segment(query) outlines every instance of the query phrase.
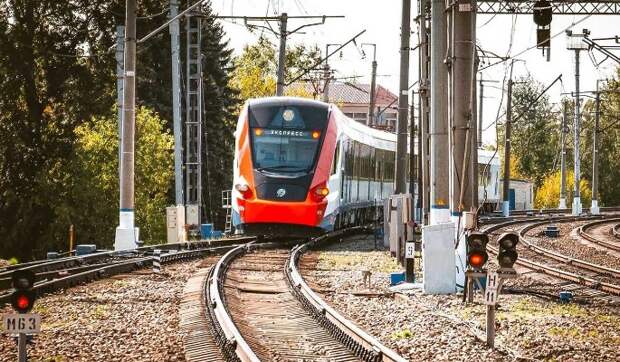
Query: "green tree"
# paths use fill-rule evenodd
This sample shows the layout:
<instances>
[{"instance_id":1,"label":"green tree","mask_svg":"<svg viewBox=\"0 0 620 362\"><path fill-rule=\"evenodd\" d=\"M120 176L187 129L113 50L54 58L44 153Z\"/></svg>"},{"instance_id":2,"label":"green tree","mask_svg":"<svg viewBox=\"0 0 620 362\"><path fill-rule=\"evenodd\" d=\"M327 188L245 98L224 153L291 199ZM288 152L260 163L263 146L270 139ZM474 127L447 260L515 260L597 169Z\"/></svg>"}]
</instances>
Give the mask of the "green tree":
<instances>
[{"instance_id":1,"label":"green tree","mask_svg":"<svg viewBox=\"0 0 620 362\"><path fill-rule=\"evenodd\" d=\"M537 190L535 200L535 208L557 208L560 199L561 173L559 171L548 175L545 178L541 187ZM591 202L591 187L588 181L582 178L579 184L581 203L588 206ZM566 197L567 205L572 205L572 201L574 194L574 174L572 171L568 171L566 175Z\"/></svg>"},{"instance_id":2,"label":"green tree","mask_svg":"<svg viewBox=\"0 0 620 362\"><path fill-rule=\"evenodd\" d=\"M95 117L89 122L76 128L76 153L73 165L70 196L66 201L60 222L65 225L74 224L77 232L77 242L82 243L94 243L101 247L112 247L114 231L118 223L118 198L119 192L118 171L118 139L117 130L114 120L117 113L111 112L109 116ZM140 239L148 243L165 243L165 207L169 205L167 193L173 182L173 137L165 128L165 121L152 111L140 106L136 113L135 193L136 224L140 229Z\"/></svg>"},{"instance_id":3,"label":"green tree","mask_svg":"<svg viewBox=\"0 0 620 362\"><path fill-rule=\"evenodd\" d=\"M234 60L235 67L232 78L232 86L239 90L241 100L245 101L250 98L274 96L276 88L277 51L275 46L265 37L260 36L256 44L246 45L241 55ZM322 58L318 47L307 47L303 45L287 46L285 82L289 81ZM309 97L309 93L297 88L285 89L285 95Z\"/></svg>"},{"instance_id":4,"label":"green tree","mask_svg":"<svg viewBox=\"0 0 620 362\"><path fill-rule=\"evenodd\" d=\"M546 176L554 171L558 159L560 123L553 111L547 95L543 95L537 100L543 90L543 85L530 77L526 77L516 81L513 88L512 105L513 122L511 141L511 151L515 161L514 168L521 176L532 180L537 188L541 186ZM503 152L503 143L505 131L505 127L500 127L500 152Z\"/></svg>"},{"instance_id":5,"label":"green tree","mask_svg":"<svg viewBox=\"0 0 620 362\"><path fill-rule=\"evenodd\" d=\"M601 83L601 92L600 121L598 138L599 162L599 205L612 206L620 205L620 169L620 116L620 68L618 68L615 77L606 82ZM582 177L592 181L593 161L593 134L595 126L595 104L593 100L589 100L584 107L581 143L580 141L582 166L581 167Z\"/></svg>"}]
</instances>

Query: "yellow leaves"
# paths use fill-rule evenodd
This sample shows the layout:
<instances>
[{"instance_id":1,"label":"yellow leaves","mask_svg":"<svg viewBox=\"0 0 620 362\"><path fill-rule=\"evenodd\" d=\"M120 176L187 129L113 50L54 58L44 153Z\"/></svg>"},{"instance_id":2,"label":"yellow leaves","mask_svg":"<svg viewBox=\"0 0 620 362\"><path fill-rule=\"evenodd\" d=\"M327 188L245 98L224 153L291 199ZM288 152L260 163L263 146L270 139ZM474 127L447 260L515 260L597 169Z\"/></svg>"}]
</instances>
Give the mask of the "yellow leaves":
<instances>
[{"instance_id":1,"label":"yellow leaves","mask_svg":"<svg viewBox=\"0 0 620 362\"><path fill-rule=\"evenodd\" d=\"M559 205L561 180L560 170L546 177L541 187L537 190L535 200L535 208L555 208ZM588 181L583 179L579 183L580 196L582 204L586 205L591 202L591 189ZM567 206L572 204L574 189L574 174L567 170L566 177L566 200Z\"/></svg>"}]
</instances>

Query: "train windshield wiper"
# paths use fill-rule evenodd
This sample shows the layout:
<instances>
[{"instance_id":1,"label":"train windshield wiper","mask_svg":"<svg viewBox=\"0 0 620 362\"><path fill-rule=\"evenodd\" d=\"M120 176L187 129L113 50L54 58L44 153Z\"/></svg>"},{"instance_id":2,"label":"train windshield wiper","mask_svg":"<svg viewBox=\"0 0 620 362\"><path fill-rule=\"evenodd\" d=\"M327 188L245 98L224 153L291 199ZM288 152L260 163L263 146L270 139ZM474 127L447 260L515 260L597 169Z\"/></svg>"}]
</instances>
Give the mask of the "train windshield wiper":
<instances>
[{"instance_id":1,"label":"train windshield wiper","mask_svg":"<svg viewBox=\"0 0 620 362\"><path fill-rule=\"evenodd\" d=\"M275 165L277 166L261 167L257 168L258 171L271 171L275 170L291 172L299 172L308 170L306 168L290 165Z\"/></svg>"}]
</instances>

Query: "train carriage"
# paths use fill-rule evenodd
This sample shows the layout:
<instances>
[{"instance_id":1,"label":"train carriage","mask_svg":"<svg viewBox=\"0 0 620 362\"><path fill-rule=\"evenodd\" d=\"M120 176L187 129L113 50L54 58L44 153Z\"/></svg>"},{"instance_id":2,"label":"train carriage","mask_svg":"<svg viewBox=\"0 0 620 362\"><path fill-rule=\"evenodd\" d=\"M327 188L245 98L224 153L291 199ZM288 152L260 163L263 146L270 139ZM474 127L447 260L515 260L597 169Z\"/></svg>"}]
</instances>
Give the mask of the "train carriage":
<instances>
[{"instance_id":1,"label":"train carriage","mask_svg":"<svg viewBox=\"0 0 620 362\"><path fill-rule=\"evenodd\" d=\"M383 201L393 193L395 164L396 135L368 127L345 116L336 106L312 100L288 97L271 97L248 101L240 115L235 134L236 138L232 195L232 219L236 232L257 235L311 236L345 226L359 225L372 219L377 206L383 205Z\"/></svg>"}]
</instances>

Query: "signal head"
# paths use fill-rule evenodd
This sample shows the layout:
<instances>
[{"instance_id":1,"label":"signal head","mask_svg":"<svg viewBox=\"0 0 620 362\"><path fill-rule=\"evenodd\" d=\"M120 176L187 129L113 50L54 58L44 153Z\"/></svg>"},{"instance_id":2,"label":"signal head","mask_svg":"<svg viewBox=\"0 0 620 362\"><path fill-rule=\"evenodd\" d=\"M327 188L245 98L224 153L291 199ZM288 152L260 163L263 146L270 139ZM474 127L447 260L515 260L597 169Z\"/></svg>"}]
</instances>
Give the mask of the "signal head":
<instances>
[{"instance_id":1,"label":"signal head","mask_svg":"<svg viewBox=\"0 0 620 362\"><path fill-rule=\"evenodd\" d=\"M473 269L478 270L482 269L486 263L488 259L488 254L486 250L486 246L488 242L488 237L486 234L478 232L471 232L466 236L467 256L467 265Z\"/></svg>"},{"instance_id":2,"label":"signal head","mask_svg":"<svg viewBox=\"0 0 620 362\"><path fill-rule=\"evenodd\" d=\"M497 259L498 263L501 268L512 268L514 264L518 258L518 254L516 248L519 241L519 236L515 233L509 232L501 235L498 240L499 248Z\"/></svg>"},{"instance_id":3,"label":"signal head","mask_svg":"<svg viewBox=\"0 0 620 362\"><path fill-rule=\"evenodd\" d=\"M512 232L508 232L501 235L498 240L498 243L501 249L515 249L519 241L519 237L518 234Z\"/></svg>"}]
</instances>

